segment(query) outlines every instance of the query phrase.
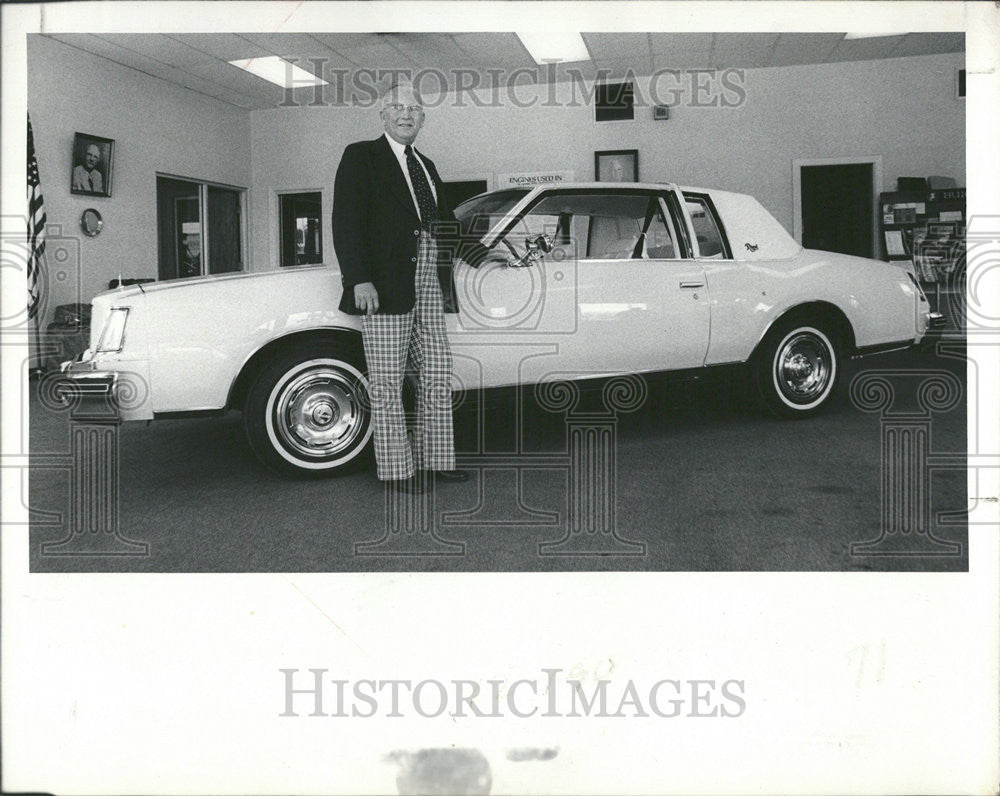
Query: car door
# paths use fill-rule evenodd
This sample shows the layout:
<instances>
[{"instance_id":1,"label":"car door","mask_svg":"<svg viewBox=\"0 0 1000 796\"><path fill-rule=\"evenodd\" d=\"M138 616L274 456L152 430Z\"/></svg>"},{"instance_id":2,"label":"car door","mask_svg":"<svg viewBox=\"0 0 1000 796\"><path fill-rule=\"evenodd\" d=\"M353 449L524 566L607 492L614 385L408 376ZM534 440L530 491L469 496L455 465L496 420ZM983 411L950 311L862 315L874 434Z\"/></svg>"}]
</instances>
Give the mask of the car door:
<instances>
[{"instance_id":1,"label":"car door","mask_svg":"<svg viewBox=\"0 0 1000 796\"><path fill-rule=\"evenodd\" d=\"M634 372L696 368L703 365L709 342L710 312L703 267L691 257L690 247L676 220L677 209L667 191L610 191L603 200L593 205L579 270L580 347L575 353L580 363L603 372Z\"/></svg>"},{"instance_id":2,"label":"car door","mask_svg":"<svg viewBox=\"0 0 1000 796\"><path fill-rule=\"evenodd\" d=\"M679 207L668 191L649 188L615 187L549 189L534 196L494 247L498 268L459 271L460 315L451 322L451 336L456 348L456 373L472 378L460 359L471 355L480 371L475 380L487 386L552 378L578 378L622 373L693 368L703 365L709 341L709 305L702 268L692 257L685 230L677 224ZM526 237L547 233L553 246L523 269L498 265L504 258L523 257Z\"/></svg>"}]
</instances>

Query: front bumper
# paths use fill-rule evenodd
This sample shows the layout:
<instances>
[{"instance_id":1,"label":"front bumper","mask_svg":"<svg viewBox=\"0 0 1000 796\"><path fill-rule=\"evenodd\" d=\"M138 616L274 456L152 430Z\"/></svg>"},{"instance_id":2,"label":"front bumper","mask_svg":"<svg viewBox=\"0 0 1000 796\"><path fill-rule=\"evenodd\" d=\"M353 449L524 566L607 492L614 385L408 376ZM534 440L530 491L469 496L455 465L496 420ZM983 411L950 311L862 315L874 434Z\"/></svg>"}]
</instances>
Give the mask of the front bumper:
<instances>
[{"instance_id":1,"label":"front bumper","mask_svg":"<svg viewBox=\"0 0 1000 796\"><path fill-rule=\"evenodd\" d=\"M120 417L116 399L118 384L118 374L114 372L96 371L81 356L61 364L62 381L57 388L59 397L66 406L71 408L77 418L86 417L117 421Z\"/></svg>"},{"instance_id":2,"label":"front bumper","mask_svg":"<svg viewBox=\"0 0 1000 796\"><path fill-rule=\"evenodd\" d=\"M79 386L82 391L109 394L113 392L118 380L118 373L114 371L99 371L95 369L92 361L89 357L89 351L85 351L73 359L61 363L60 370L64 377L74 384Z\"/></svg>"},{"instance_id":3,"label":"front bumper","mask_svg":"<svg viewBox=\"0 0 1000 796\"><path fill-rule=\"evenodd\" d=\"M100 400L116 411L121 420L149 420L153 418L148 386L148 370L145 362L121 361L108 362L97 360L88 349L73 359L62 363L60 368L67 400Z\"/></svg>"}]
</instances>

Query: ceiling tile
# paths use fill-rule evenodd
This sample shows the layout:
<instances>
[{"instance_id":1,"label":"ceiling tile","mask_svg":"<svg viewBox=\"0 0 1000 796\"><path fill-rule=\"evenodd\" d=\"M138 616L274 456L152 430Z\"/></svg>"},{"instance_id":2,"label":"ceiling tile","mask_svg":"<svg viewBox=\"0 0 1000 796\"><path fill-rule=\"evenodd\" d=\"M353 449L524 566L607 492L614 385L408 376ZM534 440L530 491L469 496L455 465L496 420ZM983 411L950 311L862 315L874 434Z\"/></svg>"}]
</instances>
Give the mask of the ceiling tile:
<instances>
[{"instance_id":1,"label":"ceiling tile","mask_svg":"<svg viewBox=\"0 0 1000 796\"><path fill-rule=\"evenodd\" d=\"M654 69L669 68L707 68L711 66L711 53L713 34L709 33L675 34L659 33L651 33L650 38Z\"/></svg>"},{"instance_id":2,"label":"ceiling tile","mask_svg":"<svg viewBox=\"0 0 1000 796\"><path fill-rule=\"evenodd\" d=\"M284 95L284 91L281 87L250 74L243 70L221 61L215 61L198 64L192 64L183 71L208 80L217 84L222 88L234 91L252 98L272 100L275 104L280 103Z\"/></svg>"},{"instance_id":3,"label":"ceiling tile","mask_svg":"<svg viewBox=\"0 0 1000 796\"><path fill-rule=\"evenodd\" d=\"M641 58L648 57L650 50L649 34L645 33L626 33L582 33L583 37L592 59L599 60L626 59L633 56Z\"/></svg>"},{"instance_id":4,"label":"ceiling tile","mask_svg":"<svg viewBox=\"0 0 1000 796\"><path fill-rule=\"evenodd\" d=\"M179 67L191 63L212 60L213 56L196 49L184 42L163 34L128 33L130 34L100 34L100 39L166 64Z\"/></svg>"},{"instance_id":5,"label":"ceiling tile","mask_svg":"<svg viewBox=\"0 0 1000 796\"><path fill-rule=\"evenodd\" d=\"M895 57L940 53L961 52L965 51L965 34L960 32L945 32L941 33L911 33L906 35L894 53Z\"/></svg>"},{"instance_id":6,"label":"ceiling tile","mask_svg":"<svg viewBox=\"0 0 1000 796\"><path fill-rule=\"evenodd\" d=\"M828 60L835 61L870 60L893 57L903 39L903 35L898 36L878 37L859 39L842 39L827 56Z\"/></svg>"},{"instance_id":7,"label":"ceiling tile","mask_svg":"<svg viewBox=\"0 0 1000 796\"><path fill-rule=\"evenodd\" d=\"M170 34L171 38L188 45L193 49L215 58L225 61L238 60L266 56L272 54L267 48L250 42L241 36L229 33L188 33L184 34ZM186 63L194 63L204 60L211 60L207 59L190 60Z\"/></svg>"},{"instance_id":8,"label":"ceiling tile","mask_svg":"<svg viewBox=\"0 0 1000 796\"><path fill-rule=\"evenodd\" d=\"M301 61L311 57L334 58L335 54L323 43L309 34L303 33L241 33L237 35L254 46L264 48L271 54L286 58L297 58Z\"/></svg>"},{"instance_id":9,"label":"ceiling tile","mask_svg":"<svg viewBox=\"0 0 1000 796\"><path fill-rule=\"evenodd\" d=\"M344 48L337 51L352 64L365 69L385 70L402 69L412 70L418 68L411 59L390 44L383 40L362 47Z\"/></svg>"},{"instance_id":10,"label":"ceiling tile","mask_svg":"<svg viewBox=\"0 0 1000 796\"><path fill-rule=\"evenodd\" d=\"M145 54L141 54L124 48L104 38L91 34L50 34L49 37L107 59L127 65L126 60L132 60L146 64L156 63L152 58Z\"/></svg>"},{"instance_id":11,"label":"ceiling tile","mask_svg":"<svg viewBox=\"0 0 1000 796\"><path fill-rule=\"evenodd\" d=\"M773 33L717 33L714 38L711 53L711 66L718 69L735 68L759 68L768 66L778 35Z\"/></svg>"},{"instance_id":12,"label":"ceiling tile","mask_svg":"<svg viewBox=\"0 0 1000 796\"><path fill-rule=\"evenodd\" d=\"M154 76L170 79L166 74L173 68L161 61L150 58L145 55L103 40L94 36L92 41L87 48L90 53Z\"/></svg>"},{"instance_id":13,"label":"ceiling tile","mask_svg":"<svg viewBox=\"0 0 1000 796\"><path fill-rule=\"evenodd\" d=\"M411 62L420 67L445 70L462 68L466 69L478 67L480 63L479 59L465 52L450 35L433 33L400 33L386 35L383 40L403 53Z\"/></svg>"},{"instance_id":14,"label":"ceiling tile","mask_svg":"<svg viewBox=\"0 0 1000 796\"><path fill-rule=\"evenodd\" d=\"M826 62L828 56L843 38L843 33L781 33L776 44L770 65L775 66L798 65L820 63Z\"/></svg>"},{"instance_id":15,"label":"ceiling tile","mask_svg":"<svg viewBox=\"0 0 1000 796\"><path fill-rule=\"evenodd\" d=\"M495 68L515 69L524 67L533 68L536 64L515 33L464 33L452 35L455 41L462 50L483 64Z\"/></svg>"},{"instance_id":16,"label":"ceiling tile","mask_svg":"<svg viewBox=\"0 0 1000 796\"><path fill-rule=\"evenodd\" d=\"M346 49L356 49L378 44L381 40L380 35L373 33L312 33L311 36L319 41L329 48L342 54Z\"/></svg>"}]
</instances>

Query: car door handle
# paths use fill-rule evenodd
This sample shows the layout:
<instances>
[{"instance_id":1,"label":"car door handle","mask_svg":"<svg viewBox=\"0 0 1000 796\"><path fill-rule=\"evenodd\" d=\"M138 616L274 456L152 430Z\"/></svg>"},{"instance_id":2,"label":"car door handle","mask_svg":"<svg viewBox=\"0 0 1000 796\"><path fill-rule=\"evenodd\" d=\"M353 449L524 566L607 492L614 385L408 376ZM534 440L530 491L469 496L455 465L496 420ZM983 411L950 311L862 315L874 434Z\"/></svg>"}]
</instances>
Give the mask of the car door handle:
<instances>
[{"instance_id":1,"label":"car door handle","mask_svg":"<svg viewBox=\"0 0 1000 796\"><path fill-rule=\"evenodd\" d=\"M679 287L683 289L691 289L700 288L704 286L704 281L683 281L679 283Z\"/></svg>"}]
</instances>

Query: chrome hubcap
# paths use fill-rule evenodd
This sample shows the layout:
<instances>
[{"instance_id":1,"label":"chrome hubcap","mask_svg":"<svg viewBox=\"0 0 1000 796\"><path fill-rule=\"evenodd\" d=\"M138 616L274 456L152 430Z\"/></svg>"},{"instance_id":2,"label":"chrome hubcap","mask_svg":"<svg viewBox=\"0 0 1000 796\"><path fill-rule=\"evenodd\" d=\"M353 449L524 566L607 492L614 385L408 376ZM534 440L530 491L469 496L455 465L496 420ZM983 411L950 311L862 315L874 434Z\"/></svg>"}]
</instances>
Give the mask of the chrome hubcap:
<instances>
[{"instance_id":1,"label":"chrome hubcap","mask_svg":"<svg viewBox=\"0 0 1000 796\"><path fill-rule=\"evenodd\" d=\"M787 397L796 402L807 402L823 393L830 381L833 365L831 352L823 340L810 333L803 332L788 339L776 356L776 374L778 384Z\"/></svg>"},{"instance_id":2,"label":"chrome hubcap","mask_svg":"<svg viewBox=\"0 0 1000 796\"><path fill-rule=\"evenodd\" d=\"M331 457L350 448L364 430L369 413L362 400L364 386L352 375L327 364L302 371L283 386L274 406L274 427L284 444L298 454L313 458Z\"/></svg>"}]
</instances>

